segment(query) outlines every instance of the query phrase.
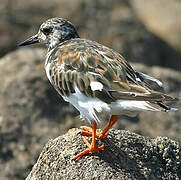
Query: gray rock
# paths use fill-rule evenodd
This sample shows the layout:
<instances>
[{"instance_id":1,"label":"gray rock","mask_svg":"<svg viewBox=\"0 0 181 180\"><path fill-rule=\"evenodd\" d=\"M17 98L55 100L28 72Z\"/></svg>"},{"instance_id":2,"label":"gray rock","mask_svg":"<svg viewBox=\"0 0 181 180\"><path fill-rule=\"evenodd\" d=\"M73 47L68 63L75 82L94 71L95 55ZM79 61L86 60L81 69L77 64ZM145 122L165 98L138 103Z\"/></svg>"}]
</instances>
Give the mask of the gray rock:
<instances>
[{"instance_id":1,"label":"gray rock","mask_svg":"<svg viewBox=\"0 0 181 180\"><path fill-rule=\"evenodd\" d=\"M157 137L153 139L148 138L126 131L116 130L112 129L109 133L108 138L101 141L100 143L105 143L105 149L97 154L89 154L75 161L73 159L74 155L86 148L81 140L80 129L71 129L66 134L48 142L45 146L32 170L26 179L27 180L31 180L50 179L48 180L59 179L68 180L75 179L79 180L80 179L101 179L99 180L108 179L149 179L153 180L164 179L173 179L177 180L181 178L181 154L180 150L181 148L178 142L172 140L166 137Z\"/></svg>"}]
</instances>

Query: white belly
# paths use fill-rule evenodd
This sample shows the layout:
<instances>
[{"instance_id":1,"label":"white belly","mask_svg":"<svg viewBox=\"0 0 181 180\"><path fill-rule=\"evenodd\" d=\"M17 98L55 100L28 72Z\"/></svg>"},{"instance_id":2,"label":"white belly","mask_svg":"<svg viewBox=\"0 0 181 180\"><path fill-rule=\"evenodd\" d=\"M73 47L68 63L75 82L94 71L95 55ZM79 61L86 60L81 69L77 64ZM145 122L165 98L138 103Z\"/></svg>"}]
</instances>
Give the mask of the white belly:
<instances>
[{"instance_id":1,"label":"white belly","mask_svg":"<svg viewBox=\"0 0 181 180\"><path fill-rule=\"evenodd\" d=\"M75 88L76 93L74 93L68 97L64 96L63 97L65 101L69 102L77 109L78 109L82 117L86 118L89 122L90 124L92 120L93 121L99 122L101 120L98 118L98 114L101 113L110 113L110 109L111 110L108 104L96 98L91 98L86 96L80 92L78 88Z\"/></svg>"}]
</instances>

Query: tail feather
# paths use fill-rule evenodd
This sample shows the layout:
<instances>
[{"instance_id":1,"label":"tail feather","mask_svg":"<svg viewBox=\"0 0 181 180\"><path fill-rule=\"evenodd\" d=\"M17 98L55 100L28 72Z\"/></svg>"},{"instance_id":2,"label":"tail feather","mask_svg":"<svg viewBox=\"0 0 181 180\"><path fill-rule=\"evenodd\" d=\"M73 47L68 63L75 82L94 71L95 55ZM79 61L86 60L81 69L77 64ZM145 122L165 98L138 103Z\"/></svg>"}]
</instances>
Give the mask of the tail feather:
<instances>
[{"instance_id":1,"label":"tail feather","mask_svg":"<svg viewBox=\"0 0 181 180\"><path fill-rule=\"evenodd\" d=\"M170 107L162 102L146 102L150 105L148 106L151 106L150 110L153 111L154 108L156 111L162 111L166 112L173 111L177 111L178 109Z\"/></svg>"}]
</instances>

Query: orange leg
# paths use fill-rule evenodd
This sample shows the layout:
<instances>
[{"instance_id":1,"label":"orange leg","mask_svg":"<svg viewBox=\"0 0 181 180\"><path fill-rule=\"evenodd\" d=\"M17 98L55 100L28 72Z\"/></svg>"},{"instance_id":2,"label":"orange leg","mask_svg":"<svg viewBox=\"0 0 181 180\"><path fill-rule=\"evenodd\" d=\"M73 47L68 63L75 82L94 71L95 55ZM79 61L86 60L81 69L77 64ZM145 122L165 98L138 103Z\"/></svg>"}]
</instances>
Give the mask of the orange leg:
<instances>
[{"instance_id":1,"label":"orange leg","mask_svg":"<svg viewBox=\"0 0 181 180\"><path fill-rule=\"evenodd\" d=\"M107 137L107 133L110 128L112 128L112 127L118 119L118 116L116 115L112 115L112 116L109 122L103 130L99 132L96 132L96 138L105 138ZM82 135L91 136L92 136L92 132L93 130L92 128L87 126L83 126L82 129L83 129L82 131Z\"/></svg>"},{"instance_id":2,"label":"orange leg","mask_svg":"<svg viewBox=\"0 0 181 180\"><path fill-rule=\"evenodd\" d=\"M89 153L96 153L103 149L104 149L104 145L102 145L98 147L97 148L96 141L96 133L97 125L95 121L93 121L92 126L92 141L90 145L89 141L84 137L82 137L83 140L86 144L88 148L89 149L87 149L82 152L78 154L74 157L74 160L76 160L81 157Z\"/></svg>"},{"instance_id":3,"label":"orange leg","mask_svg":"<svg viewBox=\"0 0 181 180\"><path fill-rule=\"evenodd\" d=\"M103 137L104 137L104 136L108 131L111 127L112 129L112 127L116 122L118 119L118 115L112 115L110 120L109 121L109 122L104 129L103 129L101 134L102 134L100 138Z\"/></svg>"}]
</instances>

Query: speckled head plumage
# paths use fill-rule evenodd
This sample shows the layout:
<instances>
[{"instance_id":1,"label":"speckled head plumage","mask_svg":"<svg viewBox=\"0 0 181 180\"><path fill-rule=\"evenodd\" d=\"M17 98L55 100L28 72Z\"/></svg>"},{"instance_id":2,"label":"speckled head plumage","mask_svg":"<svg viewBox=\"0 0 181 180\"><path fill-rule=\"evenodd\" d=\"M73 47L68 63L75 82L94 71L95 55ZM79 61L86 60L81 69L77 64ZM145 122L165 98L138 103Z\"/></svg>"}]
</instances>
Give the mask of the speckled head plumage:
<instances>
[{"instance_id":1,"label":"speckled head plumage","mask_svg":"<svg viewBox=\"0 0 181 180\"><path fill-rule=\"evenodd\" d=\"M49 19L46 21L41 25L37 34L33 36L19 44L19 46L23 46L32 44L36 43L40 43L39 42L44 44L50 49L54 48L60 43L73 38L79 38L79 36L73 24L69 21L65 19L56 17L54 18Z\"/></svg>"}]
</instances>

